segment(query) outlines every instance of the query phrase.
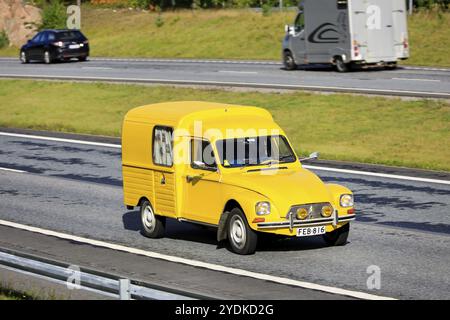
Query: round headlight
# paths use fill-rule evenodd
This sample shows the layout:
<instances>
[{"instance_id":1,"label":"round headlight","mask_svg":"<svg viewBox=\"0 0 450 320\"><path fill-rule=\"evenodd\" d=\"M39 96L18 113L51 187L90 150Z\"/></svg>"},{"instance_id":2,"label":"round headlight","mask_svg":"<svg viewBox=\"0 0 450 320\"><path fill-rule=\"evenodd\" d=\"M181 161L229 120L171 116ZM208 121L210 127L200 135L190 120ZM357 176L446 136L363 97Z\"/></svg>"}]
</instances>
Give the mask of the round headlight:
<instances>
[{"instance_id":1,"label":"round headlight","mask_svg":"<svg viewBox=\"0 0 450 320\"><path fill-rule=\"evenodd\" d=\"M332 215L333 211L332 207L328 206L323 206L321 210L321 215L324 217L330 217Z\"/></svg>"},{"instance_id":2,"label":"round headlight","mask_svg":"<svg viewBox=\"0 0 450 320\"><path fill-rule=\"evenodd\" d=\"M270 214L271 210L270 207L270 203L265 201L261 202L258 202L255 207L256 214L259 215L265 215Z\"/></svg>"},{"instance_id":3,"label":"round headlight","mask_svg":"<svg viewBox=\"0 0 450 320\"><path fill-rule=\"evenodd\" d=\"M309 214L307 209L305 208L299 208L296 213L298 218L302 220L303 220L307 218Z\"/></svg>"},{"instance_id":4,"label":"round headlight","mask_svg":"<svg viewBox=\"0 0 450 320\"><path fill-rule=\"evenodd\" d=\"M354 204L353 195L349 194L345 194L341 196L340 201L340 205L343 207L352 207Z\"/></svg>"}]
</instances>

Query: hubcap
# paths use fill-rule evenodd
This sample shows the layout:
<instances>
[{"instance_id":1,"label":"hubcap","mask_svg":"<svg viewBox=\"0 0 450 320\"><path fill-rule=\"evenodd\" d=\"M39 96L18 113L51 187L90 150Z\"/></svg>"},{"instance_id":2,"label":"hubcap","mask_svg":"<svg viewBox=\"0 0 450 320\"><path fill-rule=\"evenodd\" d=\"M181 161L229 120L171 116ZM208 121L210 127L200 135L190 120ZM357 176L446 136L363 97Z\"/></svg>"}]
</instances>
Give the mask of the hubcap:
<instances>
[{"instance_id":1,"label":"hubcap","mask_svg":"<svg viewBox=\"0 0 450 320\"><path fill-rule=\"evenodd\" d=\"M237 248L241 249L245 246L246 240L246 234L245 225L241 218L238 216L232 216L230 235L233 243Z\"/></svg>"},{"instance_id":2,"label":"hubcap","mask_svg":"<svg viewBox=\"0 0 450 320\"><path fill-rule=\"evenodd\" d=\"M141 216L143 225L148 231L152 232L155 227L155 217L151 207L148 204L144 209Z\"/></svg>"},{"instance_id":3,"label":"hubcap","mask_svg":"<svg viewBox=\"0 0 450 320\"><path fill-rule=\"evenodd\" d=\"M50 53L46 52L45 51L44 56L45 63L49 63L50 61L49 54Z\"/></svg>"},{"instance_id":4,"label":"hubcap","mask_svg":"<svg viewBox=\"0 0 450 320\"><path fill-rule=\"evenodd\" d=\"M21 61L24 62L26 61L26 57L25 52L22 51L21 54Z\"/></svg>"}]
</instances>

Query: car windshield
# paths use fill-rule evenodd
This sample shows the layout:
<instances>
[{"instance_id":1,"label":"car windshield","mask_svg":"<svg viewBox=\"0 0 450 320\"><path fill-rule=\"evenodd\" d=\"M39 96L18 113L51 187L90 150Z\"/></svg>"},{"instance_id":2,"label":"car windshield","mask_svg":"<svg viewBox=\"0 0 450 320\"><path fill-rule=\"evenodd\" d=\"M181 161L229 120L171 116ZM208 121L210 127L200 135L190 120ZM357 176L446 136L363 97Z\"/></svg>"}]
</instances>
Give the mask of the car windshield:
<instances>
[{"instance_id":1,"label":"car windshield","mask_svg":"<svg viewBox=\"0 0 450 320\"><path fill-rule=\"evenodd\" d=\"M216 142L216 145L220 161L223 166L231 168L236 167L240 167L260 165L270 165L280 163L288 163L296 161L295 155L284 136L275 135L273 136L264 136L240 138L220 140Z\"/></svg>"},{"instance_id":2,"label":"car windshield","mask_svg":"<svg viewBox=\"0 0 450 320\"><path fill-rule=\"evenodd\" d=\"M57 40L62 41L83 40L82 39L84 38L80 32L76 31L66 31L62 32L58 32L57 35Z\"/></svg>"}]
</instances>

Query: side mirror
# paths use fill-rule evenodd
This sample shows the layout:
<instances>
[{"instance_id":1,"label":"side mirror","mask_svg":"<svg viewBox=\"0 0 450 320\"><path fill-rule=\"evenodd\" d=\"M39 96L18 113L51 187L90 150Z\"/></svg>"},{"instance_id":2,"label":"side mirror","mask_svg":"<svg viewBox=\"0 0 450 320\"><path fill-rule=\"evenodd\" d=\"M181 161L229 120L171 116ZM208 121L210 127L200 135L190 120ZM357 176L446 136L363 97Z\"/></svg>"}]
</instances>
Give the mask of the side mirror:
<instances>
[{"instance_id":1,"label":"side mirror","mask_svg":"<svg viewBox=\"0 0 450 320\"><path fill-rule=\"evenodd\" d=\"M312 160L316 160L318 159L320 154L318 153L320 152L314 152L310 154L309 157L300 159L300 162Z\"/></svg>"}]
</instances>

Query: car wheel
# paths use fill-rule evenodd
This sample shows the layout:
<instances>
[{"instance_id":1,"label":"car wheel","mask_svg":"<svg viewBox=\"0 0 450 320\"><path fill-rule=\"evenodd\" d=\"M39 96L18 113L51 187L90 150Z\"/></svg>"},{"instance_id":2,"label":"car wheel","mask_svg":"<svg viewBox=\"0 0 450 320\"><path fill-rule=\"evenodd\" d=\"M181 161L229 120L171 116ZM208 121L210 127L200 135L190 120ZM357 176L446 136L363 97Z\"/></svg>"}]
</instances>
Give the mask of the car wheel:
<instances>
[{"instance_id":1,"label":"car wheel","mask_svg":"<svg viewBox=\"0 0 450 320\"><path fill-rule=\"evenodd\" d=\"M230 246L233 252L244 255L252 254L255 252L257 244L257 233L250 228L246 218L242 211L238 208L234 208L236 209L231 210L228 222L228 227L227 229Z\"/></svg>"},{"instance_id":2,"label":"car wheel","mask_svg":"<svg viewBox=\"0 0 450 320\"><path fill-rule=\"evenodd\" d=\"M50 64L52 62L51 59L49 51L45 51L44 54L44 61L46 64Z\"/></svg>"},{"instance_id":3,"label":"car wheel","mask_svg":"<svg viewBox=\"0 0 450 320\"><path fill-rule=\"evenodd\" d=\"M142 204L140 210L142 226L142 232L144 236L151 238L159 238L163 237L165 230L165 217L158 216L154 214L154 211L149 201L145 200Z\"/></svg>"},{"instance_id":4,"label":"car wheel","mask_svg":"<svg viewBox=\"0 0 450 320\"><path fill-rule=\"evenodd\" d=\"M323 237L324 241L330 246L341 246L346 244L347 242L348 237L350 229L350 223L347 223L347 224L331 232L324 234Z\"/></svg>"},{"instance_id":5,"label":"car wheel","mask_svg":"<svg viewBox=\"0 0 450 320\"><path fill-rule=\"evenodd\" d=\"M284 51L283 56L283 63L286 70L293 70L297 69L297 65L296 64L293 56L291 52L289 51Z\"/></svg>"},{"instance_id":6,"label":"car wheel","mask_svg":"<svg viewBox=\"0 0 450 320\"><path fill-rule=\"evenodd\" d=\"M395 70L397 67L397 63L395 62L391 63L388 63L385 67L386 70Z\"/></svg>"},{"instance_id":7,"label":"car wheel","mask_svg":"<svg viewBox=\"0 0 450 320\"><path fill-rule=\"evenodd\" d=\"M349 65L344 62L342 58L343 57L337 56L335 59L335 63L337 71L340 72L348 72L349 70Z\"/></svg>"},{"instance_id":8,"label":"car wheel","mask_svg":"<svg viewBox=\"0 0 450 320\"><path fill-rule=\"evenodd\" d=\"M25 64L26 63L30 62L29 61L28 59L25 51L21 51L20 54L20 61Z\"/></svg>"},{"instance_id":9,"label":"car wheel","mask_svg":"<svg viewBox=\"0 0 450 320\"><path fill-rule=\"evenodd\" d=\"M86 61L87 59L87 57L85 56L83 57L78 57L78 60L82 62Z\"/></svg>"}]
</instances>

